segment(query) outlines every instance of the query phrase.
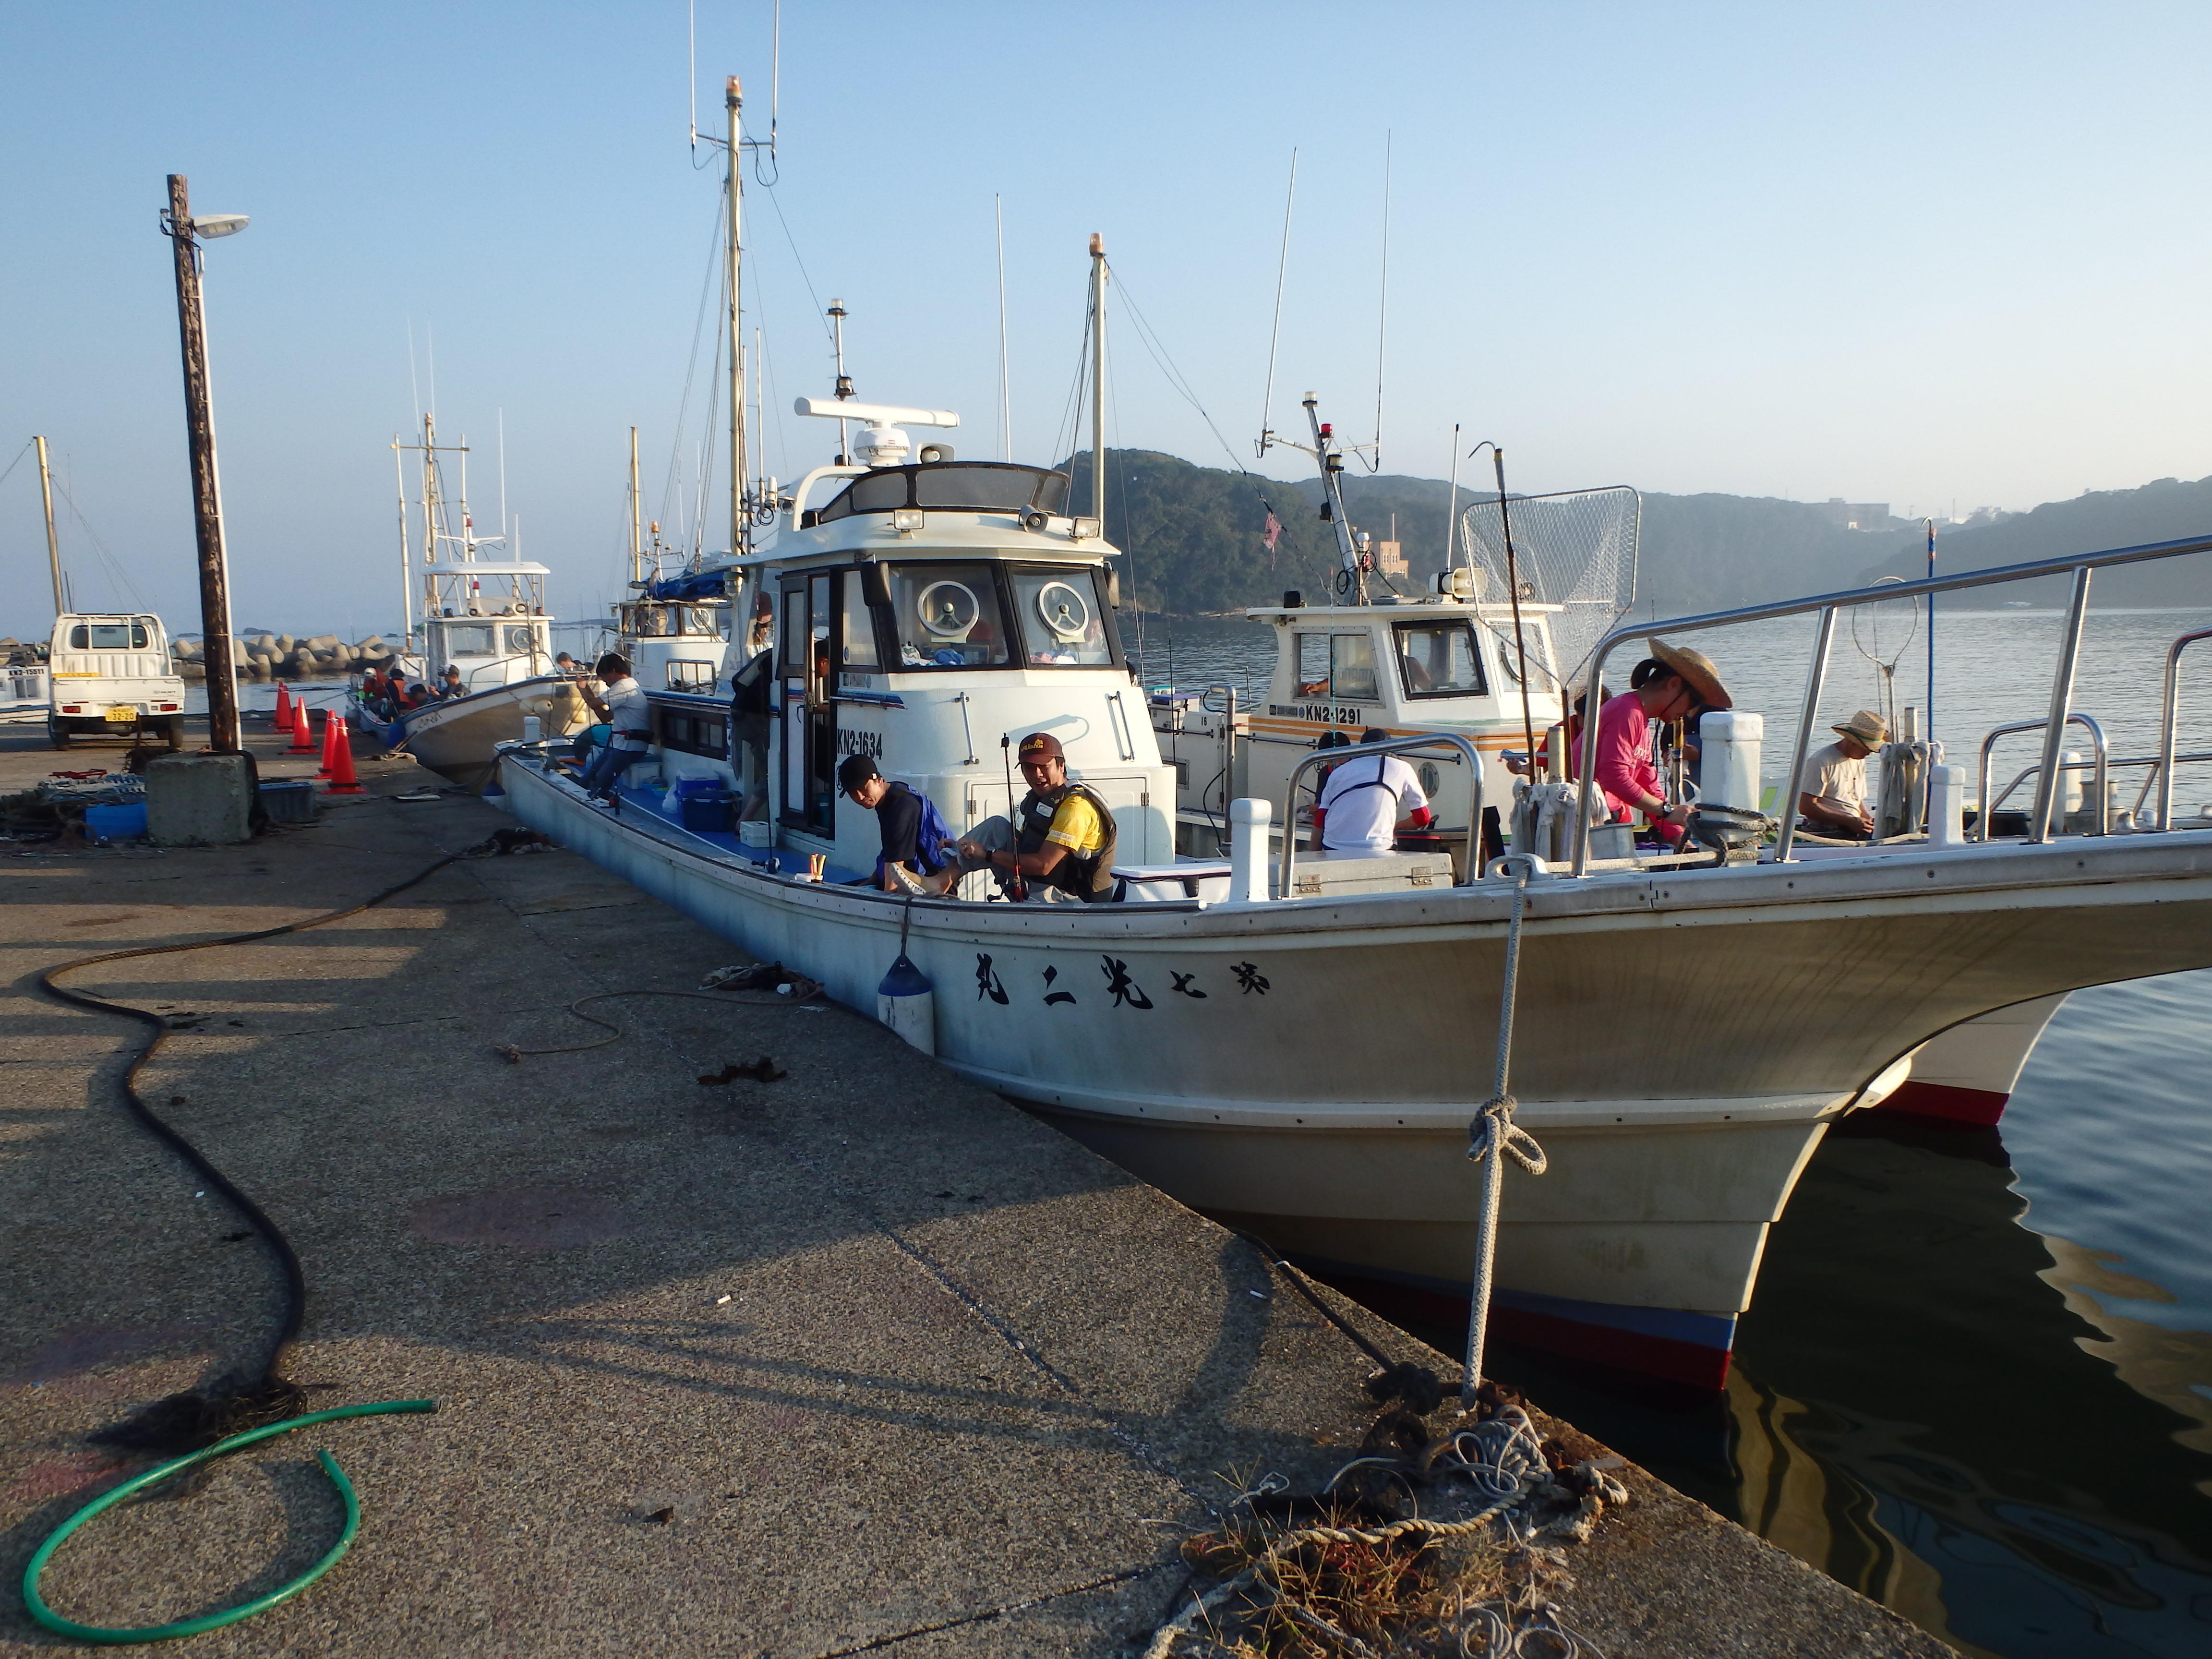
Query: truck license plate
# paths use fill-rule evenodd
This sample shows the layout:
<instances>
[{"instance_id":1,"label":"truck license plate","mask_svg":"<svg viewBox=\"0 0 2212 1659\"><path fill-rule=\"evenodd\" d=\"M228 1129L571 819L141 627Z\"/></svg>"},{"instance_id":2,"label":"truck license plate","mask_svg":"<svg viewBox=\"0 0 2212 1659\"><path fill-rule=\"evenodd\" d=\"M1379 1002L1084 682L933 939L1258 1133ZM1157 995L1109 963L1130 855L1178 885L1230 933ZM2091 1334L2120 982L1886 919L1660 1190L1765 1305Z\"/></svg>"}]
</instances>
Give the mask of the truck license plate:
<instances>
[{"instance_id":1,"label":"truck license plate","mask_svg":"<svg viewBox=\"0 0 2212 1659\"><path fill-rule=\"evenodd\" d=\"M104 717L107 722L135 724L139 718L138 712L135 706L118 706L107 708Z\"/></svg>"}]
</instances>

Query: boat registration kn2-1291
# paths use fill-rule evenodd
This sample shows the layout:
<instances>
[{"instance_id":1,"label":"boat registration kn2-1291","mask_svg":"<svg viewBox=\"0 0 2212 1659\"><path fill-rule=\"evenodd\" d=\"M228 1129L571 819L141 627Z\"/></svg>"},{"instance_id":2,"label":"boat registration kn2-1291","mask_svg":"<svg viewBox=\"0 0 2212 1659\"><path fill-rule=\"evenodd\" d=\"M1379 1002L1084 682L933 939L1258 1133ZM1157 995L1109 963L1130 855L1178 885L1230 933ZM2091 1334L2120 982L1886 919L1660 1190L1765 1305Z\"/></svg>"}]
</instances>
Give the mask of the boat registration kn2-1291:
<instances>
[{"instance_id":1,"label":"boat registration kn2-1291","mask_svg":"<svg viewBox=\"0 0 2212 1659\"><path fill-rule=\"evenodd\" d=\"M1148 1181L1307 1260L1464 1296L1474 1254L1478 1170L1468 1159L1468 1123L1489 1090L1512 886L1467 851L1348 858L1299 850L1291 799L1237 800L1232 858L1176 856L1176 780L1132 679L1115 622L1114 553L1096 521L1067 513L1064 474L1014 465L921 459L877 437L874 465L818 467L781 499L775 526L729 568L773 605L775 697L757 821L734 821L730 706L718 696L649 689L656 736L606 808L587 799L550 744L506 749L500 780L518 817L764 958L779 958L866 1011L902 954L928 988L928 1018L908 1035L961 1074L1020 1101ZM1587 846L1528 883L1513 1073L1518 1124L1541 1141L1549 1172L1507 1176L1492 1327L1576 1354L1709 1386L1723 1380L1736 1317L1750 1304L1765 1237L1828 1123L1899 1090L1926 1044L1984 1015L2087 985L2212 964L2212 832L2035 820L2026 835L1963 840L1953 807L1917 836L1818 857L1600 858ZM1020 792L1009 747L1033 730L1060 738L1070 773L1111 805L1121 877L1110 902L993 902L981 872L944 896L884 892L866 879L878 848L876 818L837 794L836 765L854 753L933 800L956 833L1006 811ZM1485 744L1442 734L1431 756L1462 775L1465 828L1511 797ZM2211 539L2076 560L2081 568L2212 546ZM1376 606L1358 628L1422 624L1419 607ZM1832 622L1864 592L1794 602ZM1495 648L1474 637L1472 659L1496 675ZM1356 631L1344 605L1317 632ZM1811 732L1823 653L1797 739ZM2066 724L2070 674L2051 717ZM1457 602L1431 614L1464 627Z\"/></svg>"}]
</instances>

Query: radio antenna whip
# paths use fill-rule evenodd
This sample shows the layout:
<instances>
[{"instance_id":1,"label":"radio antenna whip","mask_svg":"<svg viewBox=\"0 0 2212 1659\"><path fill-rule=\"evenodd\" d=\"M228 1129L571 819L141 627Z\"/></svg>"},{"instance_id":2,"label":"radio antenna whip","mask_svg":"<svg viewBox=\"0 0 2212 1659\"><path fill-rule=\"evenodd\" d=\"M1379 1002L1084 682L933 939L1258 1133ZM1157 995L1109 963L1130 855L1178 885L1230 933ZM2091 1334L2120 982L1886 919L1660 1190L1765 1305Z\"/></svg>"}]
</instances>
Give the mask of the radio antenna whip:
<instances>
[{"instance_id":1,"label":"radio antenna whip","mask_svg":"<svg viewBox=\"0 0 2212 1659\"><path fill-rule=\"evenodd\" d=\"M1387 310L1390 222L1391 154L1392 135L1387 129L1383 184L1380 291L1378 301L1378 324L1376 404L1374 440L1368 464L1370 473L1380 472L1380 446L1383 410L1387 332Z\"/></svg>"},{"instance_id":2,"label":"radio antenna whip","mask_svg":"<svg viewBox=\"0 0 2212 1659\"><path fill-rule=\"evenodd\" d=\"M1297 150L1292 150L1279 263L1278 285L1276 289L1261 433L1255 447L1255 455L1263 459L1274 441L1271 428L1272 393L1276 366L1281 310L1287 264L1287 251L1294 202Z\"/></svg>"}]
</instances>

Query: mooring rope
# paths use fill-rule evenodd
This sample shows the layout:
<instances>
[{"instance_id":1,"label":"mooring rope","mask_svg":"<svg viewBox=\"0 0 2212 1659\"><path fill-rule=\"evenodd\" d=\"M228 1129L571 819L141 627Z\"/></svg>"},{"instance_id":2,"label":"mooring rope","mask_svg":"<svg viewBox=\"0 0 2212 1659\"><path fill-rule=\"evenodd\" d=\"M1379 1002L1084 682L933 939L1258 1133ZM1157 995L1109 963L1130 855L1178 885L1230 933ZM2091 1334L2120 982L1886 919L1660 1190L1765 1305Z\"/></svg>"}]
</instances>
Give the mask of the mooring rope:
<instances>
[{"instance_id":1,"label":"mooring rope","mask_svg":"<svg viewBox=\"0 0 2212 1659\"><path fill-rule=\"evenodd\" d=\"M1478 1241L1472 1288L1467 1352L1461 1392L1462 1409L1473 1410L1482 1379L1486 1328L1492 1290L1497 1233L1501 1209L1504 1159L1509 1156L1531 1176L1544 1174L1548 1158L1536 1141L1512 1122L1516 1102L1509 1088L1521 939L1528 884L1537 866L1528 854L1512 854L1498 860L1498 868L1517 871L1508 928L1493 1084L1491 1096L1470 1126L1469 1158L1482 1166L1483 1176L1478 1219Z\"/></svg>"}]
</instances>

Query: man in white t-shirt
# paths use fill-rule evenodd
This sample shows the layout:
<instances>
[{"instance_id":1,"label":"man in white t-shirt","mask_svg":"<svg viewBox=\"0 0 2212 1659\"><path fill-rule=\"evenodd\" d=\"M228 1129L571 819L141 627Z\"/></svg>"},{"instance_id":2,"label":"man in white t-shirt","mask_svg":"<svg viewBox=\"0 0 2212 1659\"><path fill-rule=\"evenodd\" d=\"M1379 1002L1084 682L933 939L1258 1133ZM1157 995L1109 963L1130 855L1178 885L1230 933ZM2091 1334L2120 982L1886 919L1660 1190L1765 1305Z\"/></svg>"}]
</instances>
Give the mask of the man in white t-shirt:
<instances>
[{"instance_id":1,"label":"man in white t-shirt","mask_svg":"<svg viewBox=\"0 0 2212 1659\"><path fill-rule=\"evenodd\" d=\"M1832 726L1839 740L1808 754L1797 781L1797 804L1802 828L1815 834L1842 839L1865 840L1872 835L1873 816L1866 804L1865 760L1887 740L1886 720L1875 711L1860 710L1846 723Z\"/></svg>"},{"instance_id":2,"label":"man in white t-shirt","mask_svg":"<svg viewBox=\"0 0 2212 1659\"><path fill-rule=\"evenodd\" d=\"M584 697L610 728L607 743L587 769L581 783L587 795L611 799L624 769L647 757L652 736L652 715L647 695L631 674L629 663L618 653L608 653L599 659L594 672L605 688L604 699L594 696L585 687Z\"/></svg>"},{"instance_id":3,"label":"man in white t-shirt","mask_svg":"<svg viewBox=\"0 0 2212 1659\"><path fill-rule=\"evenodd\" d=\"M1315 821L1323 850L1381 854L1391 852L1396 836L1425 828L1431 819L1428 800L1412 768L1395 755L1361 756L1337 764L1329 772L1316 808ZM1387 741L1391 733L1372 727L1361 735L1361 744Z\"/></svg>"}]
</instances>

